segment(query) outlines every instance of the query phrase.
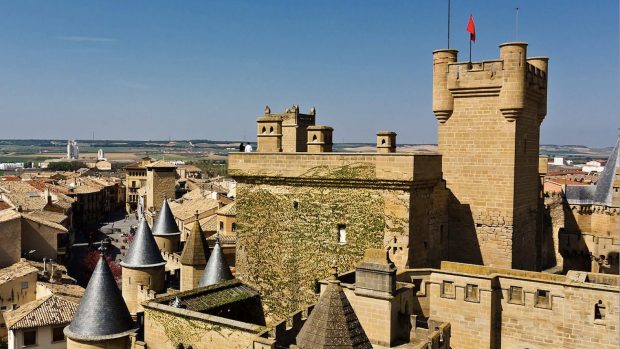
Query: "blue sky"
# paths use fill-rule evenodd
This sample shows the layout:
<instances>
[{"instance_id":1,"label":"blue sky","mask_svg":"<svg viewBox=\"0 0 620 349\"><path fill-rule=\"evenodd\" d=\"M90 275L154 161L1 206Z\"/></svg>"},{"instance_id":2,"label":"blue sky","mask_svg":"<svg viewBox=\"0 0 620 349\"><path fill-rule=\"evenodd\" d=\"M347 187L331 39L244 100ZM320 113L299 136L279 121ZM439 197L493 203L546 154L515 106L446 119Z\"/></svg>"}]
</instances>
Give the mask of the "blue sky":
<instances>
[{"instance_id":1,"label":"blue sky","mask_svg":"<svg viewBox=\"0 0 620 349\"><path fill-rule=\"evenodd\" d=\"M400 0L252 1L19 1L0 1L0 138L91 138L94 131L96 139L174 139L255 140L255 117L260 115L266 103L276 112L297 103L304 111L315 105L319 123L334 126L336 142L373 142L377 130L395 130L401 143L436 143L436 122L431 107L433 50L446 47L447 0ZM541 143L611 146L615 140L619 119L618 2L610 0L586 1L474 1L452 0L452 47L460 50L460 59L467 59L468 35L465 30L470 12L475 18L477 34L473 60L498 58L498 44L515 40L515 6L521 7L518 40L529 42L528 56L550 56L548 115L542 126Z\"/></svg>"}]
</instances>

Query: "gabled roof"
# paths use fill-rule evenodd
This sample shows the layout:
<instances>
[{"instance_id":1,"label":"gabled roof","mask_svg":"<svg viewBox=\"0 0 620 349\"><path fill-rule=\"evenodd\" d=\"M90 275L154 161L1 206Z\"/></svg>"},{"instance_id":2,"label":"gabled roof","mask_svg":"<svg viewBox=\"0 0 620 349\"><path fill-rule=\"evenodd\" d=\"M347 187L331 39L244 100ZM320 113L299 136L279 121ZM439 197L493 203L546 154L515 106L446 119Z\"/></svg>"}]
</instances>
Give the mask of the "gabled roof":
<instances>
[{"instance_id":1,"label":"gabled roof","mask_svg":"<svg viewBox=\"0 0 620 349\"><path fill-rule=\"evenodd\" d=\"M39 327L53 325L61 325L70 323L77 309L78 304L74 302L52 294L36 300L27 303L21 306L17 309L4 314L8 330L13 330Z\"/></svg>"},{"instance_id":2,"label":"gabled roof","mask_svg":"<svg viewBox=\"0 0 620 349\"><path fill-rule=\"evenodd\" d=\"M153 235L157 236L166 235L180 235L180 231L176 223L174 216L166 199L164 199L161 209L154 223L153 231Z\"/></svg>"},{"instance_id":3,"label":"gabled roof","mask_svg":"<svg viewBox=\"0 0 620 349\"><path fill-rule=\"evenodd\" d=\"M120 263L122 267L139 268L152 267L166 264L157 245L152 233L145 218L142 217L138 228L124 258Z\"/></svg>"},{"instance_id":4,"label":"gabled roof","mask_svg":"<svg viewBox=\"0 0 620 349\"><path fill-rule=\"evenodd\" d=\"M352 307L335 276L330 281L296 338L297 345L300 349L341 348L371 349L372 346L359 321Z\"/></svg>"},{"instance_id":5,"label":"gabled roof","mask_svg":"<svg viewBox=\"0 0 620 349\"><path fill-rule=\"evenodd\" d=\"M620 167L620 137L619 137L596 184L591 186L579 186L567 185L565 190L566 194L566 198L569 204L613 206L616 207L620 205L618 202L613 203L613 194L614 182L616 179L616 173Z\"/></svg>"},{"instance_id":6,"label":"gabled roof","mask_svg":"<svg viewBox=\"0 0 620 349\"><path fill-rule=\"evenodd\" d=\"M69 338L88 341L104 340L122 337L137 330L137 327L133 321L110 269L102 254L97 264L73 318L69 326L64 329L64 333Z\"/></svg>"},{"instance_id":7,"label":"gabled roof","mask_svg":"<svg viewBox=\"0 0 620 349\"><path fill-rule=\"evenodd\" d=\"M25 260L23 259L18 262L11 265L5 268L0 268L0 285L14 280L32 273L38 273L38 269Z\"/></svg>"},{"instance_id":8,"label":"gabled roof","mask_svg":"<svg viewBox=\"0 0 620 349\"><path fill-rule=\"evenodd\" d=\"M218 216L219 215L228 216L236 216L236 206L235 202L231 202L233 203L228 204L217 211Z\"/></svg>"},{"instance_id":9,"label":"gabled roof","mask_svg":"<svg viewBox=\"0 0 620 349\"><path fill-rule=\"evenodd\" d=\"M208 244L204 236L204 234L200 226L199 219L194 222L193 228L187 240L181 255L180 263L184 265L200 266L204 266L206 265L210 255Z\"/></svg>"},{"instance_id":10,"label":"gabled roof","mask_svg":"<svg viewBox=\"0 0 620 349\"><path fill-rule=\"evenodd\" d=\"M226 261L224 254L221 248L219 238L216 236L216 241L206 266L199 282L199 287L202 287L216 284L223 281L235 279Z\"/></svg>"},{"instance_id":11,"label":"gabled roof","mask_svg":"<svg viewBox=\"0 0 620 349\"><path fill-rule=\"evenodd\" d=\"M169 162L163 160L159 160L154 162L153 162L145 166L147 168L176 168L177 166L172 164Z\"/></svg>"}]
</instances>

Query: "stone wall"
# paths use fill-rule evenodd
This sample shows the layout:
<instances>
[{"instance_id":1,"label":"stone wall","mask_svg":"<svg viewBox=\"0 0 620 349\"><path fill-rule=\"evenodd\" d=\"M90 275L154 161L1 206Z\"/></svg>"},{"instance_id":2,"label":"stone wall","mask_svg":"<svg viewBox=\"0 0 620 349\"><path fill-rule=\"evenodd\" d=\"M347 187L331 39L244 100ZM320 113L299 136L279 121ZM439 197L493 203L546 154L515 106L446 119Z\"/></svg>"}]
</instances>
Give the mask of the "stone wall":
<instances>
[{"instance_id":1,"label":"stone wall","mask_svg":"<svg viewBox=\"0 0 620 349\"><path fill-rule=\"evenodd\" d=\"M147 179L146 183L147 189L147 195L145 204L147 209L153 208L159 210L163 204L164 196L165 195L169 198L175 198L176 171L175 168L157 169L148 168L147 173Z\"/></svg>"},{"instance_id":2,"label":"stone wall","mask_svg":"<svg viewBox=\"0 0 620 349\"><path fill-rule=\"evenodd\" d=\"M239 278L260 290L269 320L277 320L316 301L315 282L325 277L333 263L342 271L353 269L367 248L380 248L389 250L391 259L400 267L438 265L443 248L439 246L445 239L441 237L442 223L448 223L445 212L447 196L441 180L440 156L434 155L392 154L317 154L298 153L294 154L231 154L229 161L229 172L237 181L237 253L236 266ZM339 230L346 231L346 241L340 243Z\"/></svg>"},{"instance_id":3,"label":"stone wall","mask_svg":"<svg viewBox=\"0 0 620 349\"><path fill-rule=\"evenodd\" d=\"M151 290L158 292L165 290L165 267L161 266L145 268L134 268L122 267L122 294L124 299L131 314L135 314L137 312L142 310L138 297L140 289L140 284Z\"/></svg>"},{"instance_id":4,"label":"stone wall","mask_svg":"<svg viewBox=\"0 0 620 349\"><path fill-rule=\"evenodd\" d=\"M176 309L175 314L157 309L145 309L144 341L147 348L166 349L176 349L178 344L183 344L186 349L190 345L195 349L246 349L251 347L254 337L266 328L259 326L209 315L188 311L184 309Z\"/></svg>"},{"instance_id":5,"label":"stone wall","mask_svg":"<svg viewBox=\"0 0 620 349\"><path fill-rule=\"evenodd\" d=\"M11 265L19 261L21 254L21 219L17 213L15 219L12 219L0 222L0 269Z\"/></svg>"},{"instance_id":6,"label":"stone wall","mask_svg":"<svg viewBox=\"0 0 620 349\"><path fill-rule=\"evenodd\" d=\"M562 275L483 267L456 263L442 263L442 270L430 270L430 277L425 285L428 292L424 296L429 298L431 319L451 322L453 347L462 348L556 348L560 347L581 348L609 348L616 347L620 336L618 305L620 293L617 276L606 276L609 280L603 280L604 284L574 281ZM465 298L467 285L477 285L478 300ZM591 280L598 282L604 274L587 274ZM446 283L452 282L454 292L445 292Z\"/></svg>"}]
</instances>

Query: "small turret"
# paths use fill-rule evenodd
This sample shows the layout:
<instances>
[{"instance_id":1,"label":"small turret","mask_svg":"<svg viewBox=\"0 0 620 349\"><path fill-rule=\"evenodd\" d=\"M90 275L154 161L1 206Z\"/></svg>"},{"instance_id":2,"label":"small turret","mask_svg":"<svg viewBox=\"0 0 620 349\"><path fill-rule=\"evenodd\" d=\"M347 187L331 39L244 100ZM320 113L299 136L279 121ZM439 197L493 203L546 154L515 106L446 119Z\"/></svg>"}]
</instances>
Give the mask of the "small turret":
<instances>
[{"instance_id":1,"label":"small turret","mask_svg":"<svg viewBox=\"0 0 620 349\"><path fill-rule=\"evenodd\" d=\"M130 246L124 258L121 262L122 270L122 293L129 310L133 314L142 309L138 300L138 291L141 285L156 292L161 292L165 290L165 262L158 247L146 220L142 217L139 227Z\"/></svg>"},{"instance_id":2,"label":"small turret","mask_svg":"<svg viewBox=\"0 0 620 349\"><path fill-rule=\"evenodd\" d=\"M212 251L199 283L199 287L203 287L216 284L223 281L235 279L234 278L226 260L220 244L219 234L216 235L215 244Z\"/></svg>"},{"instance_id":3,"label":"small turret","mask_svg":"<svg viewBox=\"0 0 620 349\"><path fill-rule=\"evenodd\" d=\"M340 348L371 349L372 346L341 286L335 271L328 281L328 285L315 306L296 338L297 346L301 349Z\"/></svg>"},{"instance_id":4,"label":"small turret","mask_svg":"<svg viewBox=\"0 0 620 349\"><path fill-rule=\"evenodd\" d=\"M160 210L153 226L153 235L159 249L169 253L177 252L178 251L180 236L180 232L167 200L165 196Z\"/></svg>"},{"instance_id":5,"label":"small turret","mask_svg":"<svg viewBox=\"0 0 620 349\"><path fill-rule=\"evenodd\" d=\"M205 238L198 219L198 213L196 213L194 226L187 240L180 259L181 267L181 276L180 287L181 291L189 290L198 287L200 279L209 259L210 255L208 244Z\"/></svg>"},{"instance_id":6,"label":"small turret","mask_svg":"<svg viewBox=\"0 0 620 349\"><path fill-rule=\"evenodd\" d=\"M307 148L308 153L314 153L331 152L333 144L332 141L333 128L328 126L323 126L318 125L314 126L307 126L308 133L308 137Z\"/></svg>"},{"instance_id":7,"label":"small turret","mask_svg":"<svg viewBox=\"0 0 620 349\"><path fill-rule=\"evenodd\" d=\"M106 261L102 252L74 316L69 326L64 329L64 333L68 337L67 348L71 349L78 348L98 348L111 346L120 348L129 347L129 335L137 330L137 326L133 321L112 273Z\"/></svg>"}]
</instances>

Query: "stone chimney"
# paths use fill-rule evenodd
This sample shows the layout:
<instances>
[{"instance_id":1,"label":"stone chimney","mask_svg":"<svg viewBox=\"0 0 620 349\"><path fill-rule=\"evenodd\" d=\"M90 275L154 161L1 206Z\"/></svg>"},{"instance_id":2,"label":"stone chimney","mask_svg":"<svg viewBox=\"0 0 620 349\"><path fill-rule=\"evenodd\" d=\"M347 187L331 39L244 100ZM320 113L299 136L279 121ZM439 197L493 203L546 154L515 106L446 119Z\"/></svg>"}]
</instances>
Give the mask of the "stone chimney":
<instances>
[{"instance_id":1,"label":"stone chimney","mask_svg":"<svg viewBox=\"0 0 620 349\"><path fill-rule=\"evenodd\" d=\"M390 298L396 289L396 268L394 264L388 257L388 252L382 249L366 249L362 262L356 267L355 288L355 293L359 295L370 295L381 298Z\"/></svg>"},{"instance_id":2,"label":"stone chimney","mask_svg":"<svg viewBox=\"0 0 620 349\"><path fill-rule=\"evenodd\" d=\"M307 150L308 153L313 153L332 152L332 140L333 128L328 126L314 125L316 126L308 126L307 129L308 133Z\"/></svg>"},{"instance_id":3,"label":"stone chimney","mask_svg":"<svg viewBox=\"0 0 620 349\"><path fill-rule=\"evenodd\" d=\"M377 134L377 153L392 153L396 152L396 133L391 131L379 131Z\"/></svg>"}]
</instances>

